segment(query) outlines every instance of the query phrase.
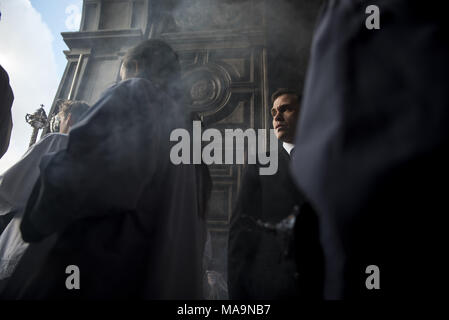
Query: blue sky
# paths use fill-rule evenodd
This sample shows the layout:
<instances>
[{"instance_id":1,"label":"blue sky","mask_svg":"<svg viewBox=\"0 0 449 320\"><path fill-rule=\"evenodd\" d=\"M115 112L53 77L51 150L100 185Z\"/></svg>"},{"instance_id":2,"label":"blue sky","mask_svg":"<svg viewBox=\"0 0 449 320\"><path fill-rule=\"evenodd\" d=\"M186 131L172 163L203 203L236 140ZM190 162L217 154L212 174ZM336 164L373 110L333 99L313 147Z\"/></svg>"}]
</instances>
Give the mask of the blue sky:
<instances>
[{"instance_id":1,"label":"blue sky","mask_svg":"<svg viewBox=\"0 0 449 320\"><path fill-rule=\"evenodd\" d=\"M72 14L74 13L70 9L72 5L78 6L77 7L81 16L82 8L82 0L30 0L31 4L41 16L44 23L46 23L54 37L53 46L57 67L59 77L61 78L66 65L66 59L63 51L68 49L61 36L61 32L74 31L78 31L78 29L70 28L66 25L71 23L71 19L73 19L69 13L66 13L66 8Z\"/></svg>"},{"instance_id":2,"label":"blue sky","mask_svg":"<svg viewBox=\"0 0 449 320\"><path fill-rule=\"evenodd\" d=\"M27 150L32 132L31 126L25 122L25 114L35 112L42 103L48 113L54 98L67 62L63 51L68 49L61 36L61 32L78 31L81 18L82 0L0 0L1 19L0 24L0 64L8 72L12 89L14 93L14 102L12 107L13 129L9 148L7 152L0 160L0 174L17 162Z\"/></svg>"}]
</instances>

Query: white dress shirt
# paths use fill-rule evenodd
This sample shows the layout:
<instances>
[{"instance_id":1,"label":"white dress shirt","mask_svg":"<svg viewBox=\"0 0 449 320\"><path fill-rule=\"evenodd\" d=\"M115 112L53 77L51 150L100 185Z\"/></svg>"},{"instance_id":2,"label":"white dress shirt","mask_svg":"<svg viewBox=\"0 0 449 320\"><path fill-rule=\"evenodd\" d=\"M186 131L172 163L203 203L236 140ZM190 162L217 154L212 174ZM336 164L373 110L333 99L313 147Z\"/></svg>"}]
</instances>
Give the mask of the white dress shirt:
<instances>
[{"instance_id":1,"label":"white dress shirt","mask_svg":"<svg viewBox=\"0 0 449 320\"><path fill-rule=\"evenodd\" d=\"M290 156L291 151L295 146L295 145L290 143L284 142L283 143L283 147L287 152Z\"/></svg>"}]
</instances>

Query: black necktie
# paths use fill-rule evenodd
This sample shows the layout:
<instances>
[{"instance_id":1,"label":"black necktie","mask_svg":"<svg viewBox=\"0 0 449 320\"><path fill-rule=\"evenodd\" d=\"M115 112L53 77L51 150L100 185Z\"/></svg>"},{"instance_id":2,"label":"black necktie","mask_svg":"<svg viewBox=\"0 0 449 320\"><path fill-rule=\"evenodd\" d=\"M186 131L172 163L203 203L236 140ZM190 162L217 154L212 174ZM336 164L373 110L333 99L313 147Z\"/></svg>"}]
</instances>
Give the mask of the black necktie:
<instances>
[{"instance_id":1,"label":"black necktie","mask_svg":"<svg viewBox=\"0 0 449 320\"><path fill-rule=\"evenodd\" d=\"M293 147L290 152L290 158L291 160L294 156L295 150L297 148Z\"/></svg>"}]
</instances>

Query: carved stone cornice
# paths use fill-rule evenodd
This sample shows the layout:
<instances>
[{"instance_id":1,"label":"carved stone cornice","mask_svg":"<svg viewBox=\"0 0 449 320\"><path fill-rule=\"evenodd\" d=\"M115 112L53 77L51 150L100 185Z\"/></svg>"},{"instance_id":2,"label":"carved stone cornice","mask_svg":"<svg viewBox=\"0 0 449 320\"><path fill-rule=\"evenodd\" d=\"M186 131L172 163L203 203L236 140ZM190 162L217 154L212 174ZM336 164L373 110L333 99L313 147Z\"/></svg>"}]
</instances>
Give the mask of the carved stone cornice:
<instances>
[{"instance_id":1,"label":"carved stone cornice","mask_svg":"<svg viewBox=\"0 0 449 320\"><path fill-rule=\"evenodd\" d=\"M129 29L127 30L107 30L91 31L69 32L61 33L65 42L70 49L83 48L112 47L116 48L128 45L131 45L143 40L143 34L141 29Z\"/></svg>"}]
</instances>

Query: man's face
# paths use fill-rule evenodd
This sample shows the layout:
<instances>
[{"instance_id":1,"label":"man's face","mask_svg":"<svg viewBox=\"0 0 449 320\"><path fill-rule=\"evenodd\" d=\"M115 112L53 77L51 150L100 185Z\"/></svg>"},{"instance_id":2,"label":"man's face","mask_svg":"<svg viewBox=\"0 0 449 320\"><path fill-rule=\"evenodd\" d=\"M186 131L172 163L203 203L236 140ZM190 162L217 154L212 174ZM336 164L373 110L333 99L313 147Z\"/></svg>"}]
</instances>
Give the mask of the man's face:
<instances>
[{"instance_id":1,"label":"man's face","mask_svg":"<svg viewBox=\"0 0 449 320\"><path fill-rule=\"evenodd\" d=\"M64 112L60 111L58 114L59 122L59 133L62 133L67 134L70 128L70 122L71 118L70 113L66 116L65 116Z\"/></svg>"},{"instance_id":2,"label":"man's face","mask_svg":"<svg viewBox=\"0 0 449 320\"><path fill-rule=\"evenodd\" d=\"M289 143L293 143L293 139L295 134L299 111L299 102L297 96L294 94L284 94L278 97L277 97L273 104L271 111L273 118L273 126L276 135L279 140Z\"/></svg>"},{"instance_id":3,"label":"man's face","mask_svg":"<svg viewBox=\"0 0 449 320\"><path fill-rule=\"evenodd\" d=\"M127 69L124 65L124 63L122 63L120 71L120 77L122 81L127 79L132 78L136 76L138 72L137 62L135 61L131 61L130 65Z\"/></svg>"}]
</instances>

